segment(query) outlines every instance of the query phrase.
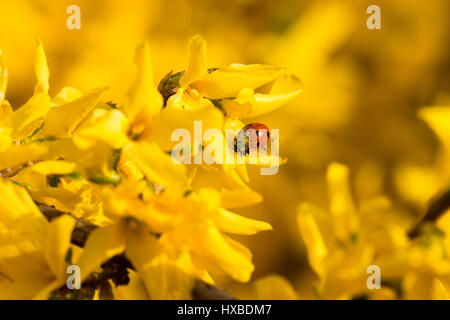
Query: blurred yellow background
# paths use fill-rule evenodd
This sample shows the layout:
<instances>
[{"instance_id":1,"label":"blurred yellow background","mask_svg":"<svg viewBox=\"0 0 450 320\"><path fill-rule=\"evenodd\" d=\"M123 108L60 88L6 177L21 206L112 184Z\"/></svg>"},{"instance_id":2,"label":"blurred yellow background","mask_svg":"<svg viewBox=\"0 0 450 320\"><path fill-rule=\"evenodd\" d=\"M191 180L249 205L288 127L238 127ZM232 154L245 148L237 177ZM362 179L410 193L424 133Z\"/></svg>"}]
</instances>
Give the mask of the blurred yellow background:
<instances>
[{"instance_id":1,"label":"blurred yellow background","mask_svg":"<svg viewBox=\"0 0 450 320\"><path fill-rule=\"evenodd\" d=\"M239 210L243 215L271 222L275 230L239 240L247 244L253 253L256 267L253 280L275 272L287 277L298 291L300 298L314 298L310 283L316 279L310 269L296 221L296 207L305 200L327 210L328 204L325 171L330 162L337 161L350 166L352 191L357 203L382 194L389 196L398 210L412 219L422 212L427 201L445 181L439 173L439 143L429 127L417 117L417 110L425 106L450 104L450 21L448 17L450 4L449 0L344 1L312 0L236 0L220 1L180 0L124 1L42 1L38 0L16 1L0 0L0 47L9 69L8 99L14 107L21 106L32 93L35 81L33 71L36 35L45 46L50 71L51 96L67 85L86 90L105 85L111 86L106 98L120 104L135 74L133 59L136 45L147 39L151 45L156 79L160 79L171 70L178 71L188 63L188 39L200 33L208 43L208 67L219 67L234 63L263 63L286 68L298 76L304 84L304 92L287 106L254 120L280 130L281 139L280 154L289 159L276 176L260 176L256 169L250 172L250 186L264 196L262 204ZM381 7L382 30L369 30L366 26L366 9L372 3ZM66 25L66 7L76 3L81 9L81 30L67 30ZM239 297L247 297L247 287L229 282L220 285Z\"/></svg>"}]
</instances>

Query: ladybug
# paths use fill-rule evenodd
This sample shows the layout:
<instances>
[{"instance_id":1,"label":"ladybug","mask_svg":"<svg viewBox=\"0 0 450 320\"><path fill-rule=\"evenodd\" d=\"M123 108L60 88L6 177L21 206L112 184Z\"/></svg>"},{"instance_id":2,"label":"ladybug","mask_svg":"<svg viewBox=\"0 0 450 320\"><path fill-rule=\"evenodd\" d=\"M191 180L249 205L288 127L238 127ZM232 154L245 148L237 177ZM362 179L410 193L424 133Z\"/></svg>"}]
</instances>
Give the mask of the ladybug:
<instances>
[{"instance_id":1,"label":"ladybug","mask_svg":"<svg viewBox=\"0 0 450 320\"><path fill-rule=\"evenodd\" d=\"M249 154L251 150L257 151L259 147L265 148L267 150L268 141L270 140L270 132L269 128L265 125L260 123L250 123L245 126L240 130L235 138L234 143L234 148L235 152L241 153L242 155ZM266 139L263 139L264 135L266 135Z\"/></svg>"}]
</instances>

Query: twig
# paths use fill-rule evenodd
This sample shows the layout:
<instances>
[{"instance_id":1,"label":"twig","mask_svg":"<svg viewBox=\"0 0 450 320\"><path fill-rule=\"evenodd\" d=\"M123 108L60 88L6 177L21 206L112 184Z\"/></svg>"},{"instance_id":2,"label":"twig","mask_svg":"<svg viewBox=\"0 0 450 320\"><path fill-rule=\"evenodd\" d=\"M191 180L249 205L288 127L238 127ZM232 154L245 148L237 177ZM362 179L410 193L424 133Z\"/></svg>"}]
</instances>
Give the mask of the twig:
<instances>
[{"instance_id":1,"label":"twig","mask_svg":"<svg viewBox=\"0 0 450 320\"><path fill-rule=\"evenodd\" d=\"M442 191L435 196L431 199L430 204L424 215L418 221L415 226L408 234L411 238L415 238L420 235L420 232L423 225L428 222L434 222L447 211L450 207L450 188Z\"/></svg>"}]
</instances>

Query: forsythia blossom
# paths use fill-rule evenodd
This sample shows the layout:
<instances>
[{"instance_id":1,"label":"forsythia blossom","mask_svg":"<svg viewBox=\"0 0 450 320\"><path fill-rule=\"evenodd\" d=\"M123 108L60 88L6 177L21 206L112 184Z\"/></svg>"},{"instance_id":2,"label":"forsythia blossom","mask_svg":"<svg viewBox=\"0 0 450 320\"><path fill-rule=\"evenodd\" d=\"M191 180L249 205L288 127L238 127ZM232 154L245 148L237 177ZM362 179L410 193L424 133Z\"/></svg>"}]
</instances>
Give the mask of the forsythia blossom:
<instances>
[{"instance_id":1,"label":"forsythia blossom","mask_svg":"<svg viewBox=\"0 0 450 320\"><path fill-rule=\"evenodd\" d=\"M75 264L80 267L83 284L101 271L105 263L117 256L125 257L130 263L128 280L112 289L115 298L188 299L197 278L212 284L216 275L226 275L243 283L249 280L254 268L249 250L227 234L251 235L272 228L268 223L243 217L228 210L261 201L261 196L249 188L246 164L187 165L173 163L169 151L175 146L170 134L177 128L192 130L194 121L202 121L204 129L215 128L224 132L229 127L240 129L245 125L238 119L259 115L277 109L301 92L300 80L283 69L262 65L232 65L224 68L207 69L205 42L199 35L191 40L190 61L186 70L166 77L157 90L154 81L149 47L146 43L137 48L135 60L138 69L136 78L122 104L102 101L106 87L84 92L65 86L54 98L49 95L49 71L43 45L39 41L35 64L36 85L33 96L21 107L13 109L5 98L8 72L0 54L0 292L6 298L62 298L60 291L65 286L67 265ZM82 249L71 244L71 236L78 219L94 226ZM48 222L36 204L55 209L63 215ZM197 178L206 175L212 183L207 185ZM103 295L97 290L95 298Z\"/></svg>"}]
</instances>

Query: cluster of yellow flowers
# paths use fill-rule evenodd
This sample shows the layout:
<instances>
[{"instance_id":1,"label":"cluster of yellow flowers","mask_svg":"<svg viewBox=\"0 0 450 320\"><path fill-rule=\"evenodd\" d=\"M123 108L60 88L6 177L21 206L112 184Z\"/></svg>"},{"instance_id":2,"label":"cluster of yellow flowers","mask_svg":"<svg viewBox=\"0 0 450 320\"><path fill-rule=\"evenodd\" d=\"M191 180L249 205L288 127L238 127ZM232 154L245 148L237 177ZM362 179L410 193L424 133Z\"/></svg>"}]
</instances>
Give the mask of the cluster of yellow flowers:
<instances>
[{"instance_id":1,"label":"cluster of yellow flowers","mask_svg":"<svg viewBox=\"0 0 450 320\"><path fill-rule=\"evenodd\" d=\"M173 163L169 152L175 143L170 137L175 128L193 129L194 120L202 120L203 128L238 129L244 126L240 119L272 111L293 98L301 91L301 82L283 69L262 65L233 65L217 69L207 69L205 41L198 35L191 40L190 61L186 71L165 77L158 90L154 83L149 45L145 44L137 48L135 60L139 72L122 105L101 101L106 87L83 93L72 87L65 87L54 97L49 96L49 72L42 44L38 41L35 65L36 84L33 96L21 108L12 108L5 98L8 72L0 54L0 298L61 298L57 292L66 285L68 264L80 266L82 283L100 271L103 264L116 256L125 256L131 263L127 284L110 288L115 298L149 298L153 299L190 298L196 278L212 284L216 275L226 275L240 282L248 281L254 269L250 251L226 234L250 235L272 228L267 222L248 219L228 210L262 201L262 197L247 186L249 178L245 164L186 165ZM73 234L81 220L94 226L82 248L73 244ZM44 216L40 207L53 208L65 214L54 217ZM102 295L98 288L94 296ZM77 297L70 292L66 297Z\"/></svg>"},{"instance_id":2,"label":"cluster of yellow flowers","mask_svg":"<svg viewBox=\"0 0 450 320\"><path fill-rule=\"evenodd\" d=\"M329 211L304 201L299 205L297 211L297 220L300 233L306 247L309 265L317 277L317 281L313 281L314 299L450 299L450 107L441 106L423 107L417 115L428 124L441 142L441 152L435 167L422 169L428 172L432 169L432 174L441 182L418 218L414 219L386 196L382 195L363 200L357 205L354 200L350 183L350 171L348 166L335 162L328 165L326 172L326 180L328 188ZM253 290L249 297L264 299L298 299L299 295L285 278L275 274L260 279L253 284ZM419 179L413 182L420 188L422 174L417 173Z\"/></svg>"},{"instance_id":3,"label":"cluster of yellow flowers","mask_svg":"<svg viewBox=\"0 0 450 320\"><path fill-rule=\"evenodd\" d=\"M0 298L87 298L107 296L110 289L114 298L189 298L195 278L213 283L237 298L279 299L448 298L449 229L448 214L450 170L450 101L447 66L449 47L448 0L377 1L382 10L382 31L367 30L365 13L370 1L306 0L244 0L187 2L183 0L124 1L78 1L82 12L82 29L76 31L65 28L65 2L21 0L1 3L0 42L6 63L0 60ZM170 140L173 129L186 128L192 133L194 120L201 120L204 128L241 129L245 123L256 121L281 130L280 154L290 159L274 177L254 175L249 165L175 165L169 152L176 142ZM197 37L192 40L190 62L184 39L198 32L208 39L208 67L224 66L234 61L281 65L301 77L306 89L300 96L300 81L280 69L259 65L234 65L219 69L207 69L205 42ZM38 81L34 95L23 107L36 81L31 76L34 34L41 34L52 73L50 92L46 59L39 43L35 66ZM68 290L65 285L67 264L81 265L82 290ZM119 266L128 268L128 279L108 279L111 289L101 287L98 278ZM133 47L143 39L152 39L153 69L147 44L137 49L138 75L134 84ZM379 266L382 290L367 288L369 266ZM227 210L270 222L274 229L250 238L227 234L251 234L272 228L266 223L248 219ZM299 95L284 108L269 112ZM167 22L174 11L182 14ZM251 248L253 255L245 248L231 237ZM109 88L86 91L107 84Z\"/></svg>"},{"instance_id":4,"label":"cluster of yellow flowers","mask_svg":"<svg viewBox=\"0 0 450 320\"><path fill-rule=\"evenodd\" d=\"M381 196L363 201L356 207L351 194L349 180L349 168L343 164L333 163L328 166L326 177L328 185L330 203L328 212L306 203L301 204L298 209L297 219L301 234L307 247L309 263L319 278L315 293L319 298L332 299L346 299L358 297L389 299L397 298L412 299L448 299L450 295L450 191L448 183L450 179L450 107L426 107L419 111L419 116L425 120L442 142L442 160L436 173L442 181L441 190L431 200L426 214L421 216L419 221L412 222L400 214L387 197ZM373 265L379 268L382 286L380 290L373 290L366 283L370 273L368 267Z\"/></svg>"}]
</instances>

